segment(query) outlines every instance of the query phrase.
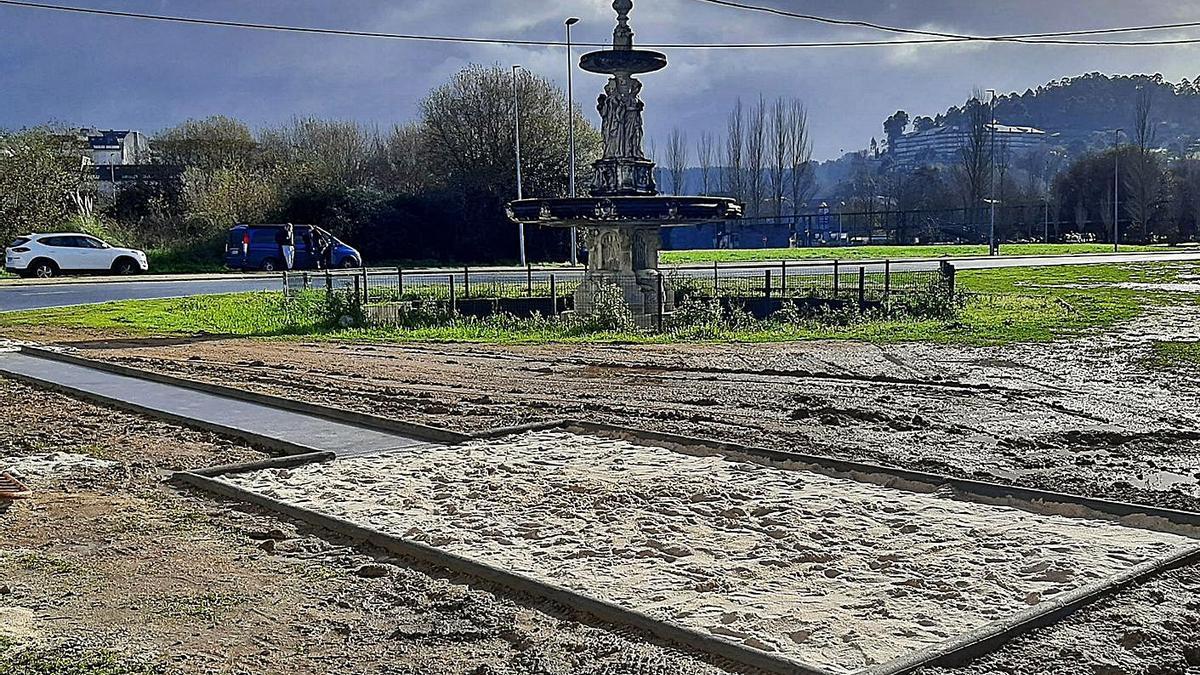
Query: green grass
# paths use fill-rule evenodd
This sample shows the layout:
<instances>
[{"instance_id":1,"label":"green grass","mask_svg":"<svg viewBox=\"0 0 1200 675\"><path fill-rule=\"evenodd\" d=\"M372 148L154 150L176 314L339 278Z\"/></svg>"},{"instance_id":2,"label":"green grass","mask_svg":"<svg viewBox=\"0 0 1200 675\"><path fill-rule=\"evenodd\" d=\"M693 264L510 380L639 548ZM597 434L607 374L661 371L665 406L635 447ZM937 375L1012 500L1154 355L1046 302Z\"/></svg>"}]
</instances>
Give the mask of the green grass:
<instances>
[{"instance_id":1,"label":"green grass","mask_svg":"<svg viewBox=\"0 0 1200 675\"><path fill-rule=\"evenodd\" d=\"M11 639L0 636L0 673L7 675L160 675L167 672L164 666L150 664L124 656L110 650L88 649L72 646L63 646L51 648L33 645L23 645Z\"/></svg>"},{"instance_id":2,"label":"green grass","mask_svg":"<svg viewBox=\"0 0 1200 675\"><path fill-rule=\"evenodd\" d=\"M1150 362L1156 367L1167 369L1187 368L1192 369L1200 369L1200 341L1163 341L1154 343Z\"/></svg>"},{"instance_id":3,"label":"green grass","mask_svg":"<svg viewBox=\"0 0 1200 675\"><path fill-rule=\"evenodd\" d=\"M857 260L881 260L890 259L987 256L987 245L929 245L925 246L859 246L831 248L726 249L665 251L660 254L660 262L667 264L690 264L720 262L744 262L822 259ZM1002 255L1052 255L1110 253L1113 246L1102 244L1008 244L1001 247ZM1143 246L1121 246L1124 252L1167 250L1163 247Z\"/></svg>"},{"instance_id":4,"label":"green grass","mask_svg":"<svg viewBox=\"0 0 1200 675\"><path fill-rule=\"evenodd\" d=\"M1105 329L1132 319L1158 304L1200 301L1197 295L1121 287L1121 284L1164 284L1200 272L1196 264L1158 264L1072 266L964 271L958 274L958 290L967 299L955 319L900 319L847 315L836 320L746 321L730 324L693 326L665 334L634 331L588 332L573 324L551 320L519 320L508 317L457 321L451 324L411 328L331 329L320 291L307 293L288 303L276 292L125 302L0 314L0 328L48 326L113 332L128 335L219 335L268 338L302 338L373 342L426 341L508 343L585 342L663 343L684 341L761 342L826 339L842 339L884 343L915 341L969 344L999 344L1053 340Z\"/></svg>"}]
</instances>

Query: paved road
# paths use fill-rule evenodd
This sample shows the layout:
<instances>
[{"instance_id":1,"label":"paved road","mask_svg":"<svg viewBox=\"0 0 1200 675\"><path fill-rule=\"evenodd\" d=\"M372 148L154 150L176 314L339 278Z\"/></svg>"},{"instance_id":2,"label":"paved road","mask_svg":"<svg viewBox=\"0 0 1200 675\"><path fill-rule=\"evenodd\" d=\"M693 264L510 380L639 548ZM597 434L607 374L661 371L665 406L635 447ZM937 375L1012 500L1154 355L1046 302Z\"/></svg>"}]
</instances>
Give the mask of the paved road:
<instances>
[{"instance_id":1,"label":"paved road","mask_svg":"<svg viewBox=\"0 0 1200 675\"><path fill-rule=\"evenodd\" d=\"M123 300L181 297L280 289L281 283L278 277L255 277L251 278L212 278L164 281L146 280L124 281L72 281L44 283L17 283L0 286L0 311L10 311L68 306ZM1183 253L1140 253L1028 257L962 258L946 258L959 270L1113 263L1200 261L1200 252ZM471 272L472 283L504 280L515 281L525 276L521 270L506 271L479 269ZM788 263L790 273L830 274L833 268L831 263L819 261L794 261ZM902 260L891 261L891 270L899 272L937 269L940 260ZM841 269L846 273L863 266L869 271L881 271L884 263L846 261L841 263ZM679 267L679 273L700 276L711 275L711 266ZM561 280L579 274L577 270L561 269L554 272ZM391 277L391 272L372 273L380 277ZM721 267L734 268L747 265L729 264ZM766 264L754 264L760 271Z\"/></svg>"}]
</instances>

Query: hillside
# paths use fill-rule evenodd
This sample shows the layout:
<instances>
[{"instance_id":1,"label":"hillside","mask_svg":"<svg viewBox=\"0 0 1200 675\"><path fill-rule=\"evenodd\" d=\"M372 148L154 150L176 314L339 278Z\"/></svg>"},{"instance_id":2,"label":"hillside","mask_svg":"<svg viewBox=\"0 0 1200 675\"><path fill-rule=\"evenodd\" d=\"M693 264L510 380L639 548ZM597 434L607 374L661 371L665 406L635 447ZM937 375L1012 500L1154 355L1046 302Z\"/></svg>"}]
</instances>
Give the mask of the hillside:
<instances>
[{"instance_id":1,"label":"hillside","mask_svg":"<svg viewBox=\"0 0 1200 675\"><path fill-rule=\"evenodd\" d=\"M1200 79L1175 83L1167 81L1160 75L1110 75L1092 73L1081 76L1066 78L1024 92L1004 95L997 99L997 119L1004 124L1036 127L1059 135L1061 145L1078 149L1109 142L1106 132L1116 128L1130 129L1133 125L1139 87L1151 93L1153 108L1151 115L1156 124L1157 145L1180 154L1200 137ZM964 107L955 107L933 117L914 117L911 128L922 129L931 126L951 126L964 124Z\"/></svg>"}]
</instances>

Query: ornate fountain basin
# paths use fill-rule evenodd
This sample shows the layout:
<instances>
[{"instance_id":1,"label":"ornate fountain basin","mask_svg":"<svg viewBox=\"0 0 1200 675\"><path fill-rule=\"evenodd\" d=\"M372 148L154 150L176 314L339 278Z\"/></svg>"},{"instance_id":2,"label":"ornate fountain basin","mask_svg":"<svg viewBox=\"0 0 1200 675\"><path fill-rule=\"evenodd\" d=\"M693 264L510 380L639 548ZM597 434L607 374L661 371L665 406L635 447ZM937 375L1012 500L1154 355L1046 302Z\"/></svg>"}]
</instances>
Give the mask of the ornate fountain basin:
<instances>
[{"instance_id":1,"label":"ornate fountain basin","mask_svg":"<svg viewBox=\"0 0 1200 675\"><path fill-rule=\"evenodd\" d=\"M570 198L524 199L509 203L507 211L510 219L521 223L554 227L575 227L591 225L645 225L674 226L740 218L743 208L740 203L725 197L675 196L618 196Z\"/></svg>"},{"instance_id":2,"label":"ornate fountain basin","mask_svg":"<svg viewBox=\"0 0 1200 675\"><path fill-rule=\"evenodd\" d=\"M645 50L630 50L617 49L593 52L586 54L580 59L580 66L586 71L599 74L608 74L623 73L631 75L648 73L660 70L667 66L667 57L662 53Z\"/></svg>"}]
</instances>

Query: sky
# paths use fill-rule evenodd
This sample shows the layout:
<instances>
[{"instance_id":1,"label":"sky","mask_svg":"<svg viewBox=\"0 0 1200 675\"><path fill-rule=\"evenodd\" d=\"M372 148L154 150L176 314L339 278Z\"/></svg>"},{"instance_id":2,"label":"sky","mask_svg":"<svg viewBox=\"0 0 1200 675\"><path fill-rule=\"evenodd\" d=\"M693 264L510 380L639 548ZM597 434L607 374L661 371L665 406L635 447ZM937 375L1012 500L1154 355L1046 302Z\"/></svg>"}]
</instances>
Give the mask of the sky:
<instances>
[{"instance_id":1,"label":"sky","mask_svg":"<svg viewBox=\"0 0 1200 675\"><path fill-rule=\"evenodd\" d=\"M270 33L260 31L167 24L0 6L0 127L17 128L49 122L154 132L188 119L224 113L259 128L306 116L351 120L385 128L414 119L424 94L470 63L521 65L566 87L568 61L564 48L469 45ZM808 105L815 158L826 159L868 146L871 137L883 137L882 120L900 108L916 115L933 115L966 100L974 88L1022 91L1059 78L1087 73L1160 73L1172 81L1200 76L1200 46L1115 48L963 44L796 50L668 50L669 68L643 77L647 136L661 148L673 127L683 129L693 143L705 130L720 134L734 100L797 96ZM48 0L76 6L230 20L389 32L561 40L566 16L582 18L572 33L576 42L610 42L615 17L609 0ZM1039 32L1200 20L1200 3L1185 0L745 0L788 10L916 28L978 34ZM638 43L739 42L883 39L896 36L863 29L827 26L686 0L636 0L632 21ZM575 99L594 120L594 101L604 78L576 70ZM1200 37L1200 29L1151 33L1144 37Z\"/></svg>"}]
</instances>

